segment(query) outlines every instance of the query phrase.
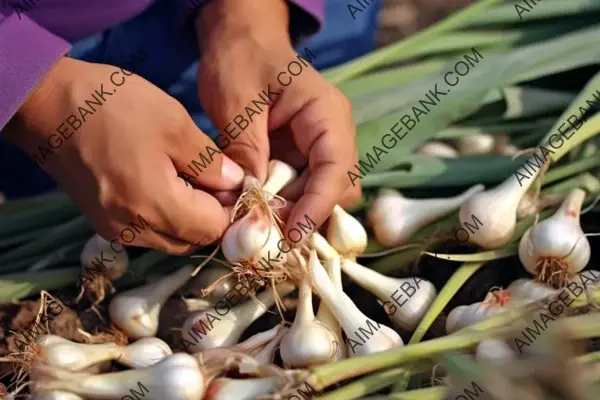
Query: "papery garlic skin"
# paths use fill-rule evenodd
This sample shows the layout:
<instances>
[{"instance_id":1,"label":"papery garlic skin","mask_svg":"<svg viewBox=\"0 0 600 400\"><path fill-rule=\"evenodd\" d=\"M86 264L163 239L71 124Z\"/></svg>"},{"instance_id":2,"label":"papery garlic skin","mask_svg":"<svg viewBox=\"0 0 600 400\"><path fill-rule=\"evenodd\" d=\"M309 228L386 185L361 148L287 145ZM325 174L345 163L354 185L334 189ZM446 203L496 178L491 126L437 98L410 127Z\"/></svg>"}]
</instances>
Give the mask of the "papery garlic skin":
<instances>
[{"instance_id":1,"label":"papery garlic skin","mask_svg":"<svg viewBox=\"0 0 600 400\"><path fill-rule=\"evenodd\" d=\"M353 257L363 253L366 248L368 239L366 231L360 222L338 205L335 205L331 216L327 231L327 239L331 246L337 250L342 256Z\"/></svg>"},{"instance_id":2,"label":"papery garlic skin","mask_svg":"<svg viewBox=\"0 0 600 400\"><path fill-rule=\"evenodd\" d=\"M267 378L243 379L218 378L211 381L204 397L203 400L254 400L263 395L273 393L277 390L279 378L275 377Z\"/></svg>"},{"instance_id":3,"label":"papery garlic skin","mask_svg":"<svg viewBox=\"0 0 600 400\"><path fill-rule=\"evenodd\" d=\"M483 340L477 345L475 356L476 361L481 362L488 362L496 364L506 363L507 362L516 359L516 355L510 346L505 341L498 339L492 338Z\"/></svg>"},{"instance_id":4,"label":"papery garlic skin","mask_svg":"<svg viewBox=\"0 0 600 400\"><path fill-rule=\"evenodd\" d=\"M289 330L284 334L281 341L280 352L282 360L286 368L304 368L318 365L334 361L336 351L342 344L337 342L336 337L325 325L315 319L312 303L312 293L309 281L305 278L300 287L299 302L295 318L293 323Z\"/></svg>"},{"instance_id":5,"label":"papery garlic skin","mask_svg":"<svg viewBox=\"0 0 600 400\"><path fill-rule=\"evenodd\" d=\"M84 269L89 268L93 273L99 269L104 275L112 281L115 281L124 275L127 270L129 264L129 260L127 252L124 246L122 252L117 252L112 248L110 243L97 234L88 240L81 253L81 263ZM102 260L112 260L107 262Z\"/></svg>"},{"instance_id":6,"label":"papery garlic skin","mask_svg":"<svg viewBox=\"0 0 600 400\"><path fill-rule=\"evenodd\" d=\"M459 217L462 226L473 226L473 216L477 217L482 223L475 225L476 229L470 229L470 241L485 249L493 249L503 246L509 242L516 228L517 212L518 205L530 186L535 181L535 176L521 181L523 187L516 176L512 175L504 182L492 189L475 195L460 206Z\"/></svg>"},{"instance_id":7,"label":"papery garlic skin","mask_svg":"<svg viewBox=\"0 0 600 400\"><path fill-rule=\"evenodd\" d=\"M459 158L459 152L451 146L443 142L435 141L430 141L421 146L417 152L419 154L428 155L437 157L442 158Z\"/></svg>"},{"instance_id":8,"label":"papery garlic skin","mask_svg":"<svg viewBox=\"0 0 600 400\"><path fill-rule=\"evenodd\" d=\"M519 246L519 257L526 270L534 275L538 275L544 262L555 263L551 267L553 272L561 268L567 276L583 270L588 263L591 255L591 249L590 244L581 227L579 219L582 205L585 198L585 192L580 189L573 189L565 199L555 214L528 229L522 237Z\"/></svg>"},{"instance_id":9,"label":"papery garlic skin","mask_svg":"<svg viewBox=\"0 0 600 400\"><path fill-rule=\"evenodd\" d=\"M437 295L437 291L432 283L424 279L416 278L391 278L363 266L346 258L342 263L342 270L351 277L355 283L374 294L385 305L392 305L386 308L386 313L395 326L411 331L415 329Z\"/></svg>"},{"instance_id":10,"label":"papery garlic skin","mask_svg":"<svg viewBox=\"0 0 600 400\"><path fill-rule=\"evenodd\" d=\"M163 277L159 281L119 293L113 298L109 306L109 315L112 322L116 325L131 339L136 339L155 336L158 330L158 322L159 314L163 304L169 297L189 280L194 269L192 266L185 266L174 273Z\"/></svg>"},{"instance_id":11,"label":"papery garlic skin","mask_svg":"<svg viewBox=\"0 0 600 400\"><path fill-rule=\"evenodd\" d=\"M143 338L121 348L121 355L117 361L121 364L133 368L145 368L155 364L173 353L169 345L160 339L155 337L151 337L149 338Z\"/></svg>"},{"instance_id":12,"label":"papery garlic skin","mask_svg":"<svg viewBox=\"0 0 600 400\"><path fill-rule=\"evenodd\" d=\"M348 339L358 344L357 349L351 348L352 355L367 355L397 347L404 346L403 342L400 336L392 329L384 325L379 324L364 315L360 310L344 292L336 288L319 261L315 250L312 250L309 261L309 268L313 284L320 297L339 321ZM364 330L368 329L372 332L370 337L365 341L357 332L361 331L361 327ZM362 342L356 340L357 336Z\"/></svg>"},{"instance_id":13,"label":"papery garlic skin","mask_svg":"<svg viewBox=\"0 0 600 400\"><path fill-rule=\"evenodd\" d=\"M276 303L272 288L268 289L256 296L256 301L252 300L247 301L230 309L224 314L221 308L218 313L216 309L198 311L189 315L182 327L182 340L185 339L185 350L191 353L199 352L208 349L233 346L238 342L245 329ZM277 295L284 297L294 290L294 285L283 283L276 286Z\"/></svg>"},{"instance_id":14,"label":"papery garlic skin","mask_svg":"<svg viewBox=\"0 0 600 400\"><path fill-rule=\"evenodd\" d=\"M446 332L449 334L453 333L465 327L479 322L499 313L505 312L506 308L499 304L486 302L478 302L470 305L459 306L453 309L449 314L446 321Z\"/></svg>"},{"instance_id":15,"label":"papery garlic skin","mask_svg":"<svg viewBox=\"0 0 600 400\"><path fill-rule=\"evenodd\" d=\"M484 189L483 185L477 184L460 195L450 198L428 199L410 199L403 196L398 191L387 190L379 195L372 205L368 215L369 223L373 230L377 241L384 246L391 247L407 244L417 231L460 207L463 203Z\"/></svg>"},{"instance_id":16,"label":"papery garlic skin","mask_svg":"<svg viewBox=\"0 0 600 400\"><path fill-rule=\"evenodd\" d=\"M495 139L493 135L482 133L479 133L471 135L462 137L457 140L457 146L458 152L462 155L478 155L485 154L489 153L493 151L495 147Z\"/></svg>"},{"instance_id":17,"label":"papery garlic skin","mask_svg":"<svg viewBox=\"0 0 600 400\"><path fill-rule=\"evenodd\" d=\"M282 265L286 262L286 254L279 251L278 244L282 238L276 226L272 224L269 218L257 207L253 207L248 213L230 225L223 236L221 245L224 256L230 263L239 263L244 261L253 262L257 262L261 261L263 257L267 260L271 258L277 258Z\"/></svg>"},{"instance_id":18,"label":"papery garlic skin","mask_svg":"<svg viewBox=\"0 0 600 400\"><path fill-rule=\"evenodd\" d=\"M141 391L145 400L198 400L203 398L207 383L198 363L192 356L184 353L178 353L167 357L150 367L139 369L95 375L79 372L70 372L54 367L34 366L34 381L36 388L42 391L53 391L57 390L71 392L83 397L111 400L117 400L129 395L132 388ZM137 385L142 384L145 390Z\"/></svg>"},{"instance_id":19,"label":"papery garlic skin","mask_svg":"<svg viewBox=\"0 0 600 400\"><path fill-rule=\"evenodd\" d=\"M511 299L518 300L525 300L536 301L551 297L551 296L558 295L560 291L538 282L528 279L521 278L514 281L505 289L510 293Z\"/></svg>"}]
</instances>

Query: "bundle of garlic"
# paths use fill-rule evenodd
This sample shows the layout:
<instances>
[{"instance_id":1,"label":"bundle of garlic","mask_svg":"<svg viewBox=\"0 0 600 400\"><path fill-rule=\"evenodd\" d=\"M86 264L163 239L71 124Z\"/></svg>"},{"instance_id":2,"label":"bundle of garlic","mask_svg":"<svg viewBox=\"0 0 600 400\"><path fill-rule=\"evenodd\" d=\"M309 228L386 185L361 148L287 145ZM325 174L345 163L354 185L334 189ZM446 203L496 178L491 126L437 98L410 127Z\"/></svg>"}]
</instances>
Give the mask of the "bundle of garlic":
<instances>
[{"instance_id":1,"label":"bundle of garlic","mask_svg":"<svg viewBox=\"0 0 600 400\"><path fill-rule=\"evenodd\" d=\"M446 320L446 331L449 335L465 327L484 320L492 316L505 311L505 307L510 299L510 292L503 290L498 290L488 293L483 302L479 302L468 305L459 306L453 309L449 314Z\"/></svg>"},{"instance_id":2,"label":"bundle of garlic","mask_svg":"<svg viewBox=\"0 0 600 400\"><path fill-rule=\"evenodd\" d=\"M586 193L580 189L573 189L565 199L555 214L530 228L523 235L519 244L519 257L526 270L543 282L548 283L554 287L561 287L577 273L584 269L589 261L591 253L590 243L582 229L579 218Z\"/></svg>"}]
</instances>

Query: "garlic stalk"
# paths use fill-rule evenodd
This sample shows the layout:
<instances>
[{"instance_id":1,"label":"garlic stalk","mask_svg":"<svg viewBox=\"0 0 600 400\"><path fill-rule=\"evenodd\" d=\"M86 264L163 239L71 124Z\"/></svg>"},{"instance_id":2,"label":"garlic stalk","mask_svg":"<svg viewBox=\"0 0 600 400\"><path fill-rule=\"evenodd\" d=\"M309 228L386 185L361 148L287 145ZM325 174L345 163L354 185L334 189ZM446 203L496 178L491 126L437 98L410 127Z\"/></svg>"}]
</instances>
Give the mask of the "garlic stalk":
<instances>
[{"instance_id":1,"label":"garlic stalk","mask_svg":"<svg viewBox=\"0 0 600 400\"><path fill-rule=\"evenodd\" d=\"M252 356L256 360L264 364L272 363L277 349L281 341L282 336L287 332L288 328L281 324L279 324L274 327L266 331L257 333L244 341L229 348L233 351L245 353Z\"/></svg>"},{"instance_id":2,"label":"garlic stalk","mask_svg":"<svg viewBox=\"0 0 600 400\"><path fill-rule=\"evenodd\" d=\"M417 152L418 154L429 155L441 158L459 158L459 152L451 146L443 142L435 141L431 141L422 145Z\"/></svg>"},{"instance_id":3,"label":"garlic stalk","mask_svg":"<svg viewBox=\"0 0 600 400\"><path fill-rule=\"evenodd\" d=\"M226 231L222 239L222 250L225 257L230 263L239 263L243 261L254 262L259 262L263 258L267 259L274 258L280 259L281 264L285 263L286 255L279 250L277 245L282 239L278 229L271 221L269 217L263 213L259 207L252 207L248 213L239 219L232 223Z\"/></svg>"},{"instance_id":4,"label":"garlic stalk","mask_svg":"<svg viewBox=\"0 0 600 400\"><path fill-rule=\"evenodd\" d=\"M112 322L116 325L131 339L138 339L144 337L151 337L156 335L158 328L159 314L163 305L170 296L188 281L194 269L192 266L185 266L174 273L164 277L159 281L132 289L118 294L113 298L109 306L109 315Z\"/></svg>"},{"instance_id":5,"label":"garlic stalk","mask_svg":"<svg viewBox=\"0 0 600 400\"><path fill-rule=\"evenodd\" d=\"M309 238L310 244L317 252L318 256L323 258L323 265L336 288L343 291L341 271L341 261L339 253L330 245L324 237L315 231ZM347 358L347 348L341 345L343 342L342 329L339 322L328 307L325 302L321 301L319 307L316 318L320 322L328 328L336 336L336 342L340 344L336 354L335 361Z\"/></svg>"},{"instance_id":6,"label":"garlic stalk","mask_svg":"<svg viewBox=\"0 0 600 400\"><path fill-rule=\"evenodd\" d=\"M510 294L506 291L501 290L489 293L484 301L466 305L459 306L453 309L449 314L446 321L446 330L449 335L465 327L484 320L496 314L504 312L507 309L504 307L510 298Z\"/></svg>"},{"instance_id":7,"label":"garlic stalk","mask_svg":"<svg viewBox=\"0 0 600 400\"><path fill-rule=\"evenodd\" d=\"M462 226L473 227L474 217L480 220L480 225L476 224L474 229L470 229L470 241L485 249L491 249L501 247L508 243L515 231L518 205L530 186L535 180L536 175L541 169L528 179L523 179L521 183L516 175L512 175L502 183L494 188L475 195L461 205L459 212L459 218Z\"/></svg>"},{"instance_id":8,"label":"garlic stalk","mask_svg":"<svg viewBox=\"0 0 600 400\"><path fill-rule=\"evenodd\" d=\"M283 336L281 341L280 352L282 360L286 368L303 368L323 364L328 362L332 362L336 355L335 351L339 348L341 343L337 342L334 333L329 330L325 325L315 319L312 302L312 292L309 281L308 276L302 280L299 291L298 306L293 324L290 328Z\"/></svg>"},{"instance_id":9,"label":"garlic stalk","mask_svg":"<svg viewBox=\"0 0 600 400\"><path fill-rule=\"evenodd\" d=\"M318 259L315 250L312 249L309 261L309 268L313 284L320 297L339 321L345 333L353 355L367 355L397 347L404 346L401 338L393 329L375 322L362 313L347 295L342 291L336 288ZM367 331L371 336L367 336Z\"/></svg>"},{"instance_id":10,"label":"garlic stalk","mask_svg":"<svg viewBox=\"0 0 600 400\"><path fill-rule=\"evenodd\" d=\"M347 259L342 261L342 270L351 277L355 283L374 294L385 305L390 303L392 307L386 307L386 312L393 324L405 330L411 331L415 329L437 295L436 289L432 283L426 280L417 278L391 278L363 266Z\"/></svg>"},{"instance_id":11,"label":"garlic stalk","mask_svg":"<svg viewBox=\"0 0 600 400\"><path fill-rule=\"evenodd\" d=\"M237 343L244 330L276 303L273 291L270 288L256 296L256 300L250 300L232 308L226 310L224 314L215 309L198 311L191 314L185 321L182 328L182 339L186 351L193 353L212 348L232 346ZM293 291L294 285L283 283L276 286L277 295L284 297Z\"/></svg>"},{"instance_id":12,"label":"garlic stalk","mask_svg":"<svg viewBox=\"0 0 600 400\"><path fill-rule=\"evenodd\" d=\"M243 379L218 378L211 381L204 397L203 400L253 400L258 398L262 395L273 393L278 389L279 379L276 377L269 377L267 378Z\"/></svg>"},{"instance_id":13,"label":"garlic stalk","mask_svg":"<svg viewBox=\"0 0 600 400\"><path fill-rule=\"evenodd\" d=\"M342 256L354 258L358 255L363 253L366 248L368 239L366 231L360 222L338 205L335 205L328 225L327 234L327 239L331 246L337 250Z\"/></svg>"},{"instance_id":14,"label":"garlic stalk","mask_svg":"<svg viewBox=\"0 0 600 400\"><path fill-rule=\"evenodd\" d=\"M418 230L455 210L478 193L484 190L484 185L478 184L457 196L449 198L427 199L412 199L404 197L398 192L390 190L381 193L374 202L369 212L369 221L378 242L385 246L391 247L406 244Z\"/></svg>"},{"instance_id":15,"label":"garlic stalk","mask_svg":"<svg viewBox=\"0 0 600 400\"><path fill-rule=\"evenodd\" d=\"M495 147L495 139L492 135L484 133L479 133L471 135L462 137L458 139L456 144L458 151L461 155L476 155L485 154L489 153L493 151Z\"/></svg>"},{"instance_id":16,"label":"garlic stalk","mask_svg":"<svg viewBox=\"0 0 600 400\"><path fill-rule=\"evenodd\" d=\"M178 353L167 357L152 366L146 368L94 375L80 372L72 372L42 364L35 364L32 378L34 385L35 391L64 391L73 393L86 398L110 400L119 400L131 395L132 389L141 394L145 400L198 400L203 397L207 383L198 363L192 356L184 353Z\"/></svg>"},{"instance_id":17,"label":"garlic stalk","mask_svg":"<svg viewBox=\"0 0 600 400\"><path fill-rule=\"evenodd\" d=\"M155 337L144 338L125 346L120 346L115 343L108 343L86 344L73 342L56 335L41 335L36 340L36 346L41 357L49 364L72 371L80 371L91 366L106 361L113 360L131 368L143 368L154 364L172 353L170 347L163 341Z\"/></svg>"},{"instance_id":18,"label":"garlic stalk","mask_svg":"<svg viewBox=\"0 0 600 400\"><path fill-rule=\"evenodd\" d=\"M128 255L126 250L123 246L122 252L117 252L111 247L111 243L107 241L97 234L88 240L81 253L81 264L86 272L93 276L98 270L111 281L115 281L124 275L127 270L129 263Z\"/></svg>"},{"instance_id":19,"label":"garlic stalk","mask_svg":"<svg viewBox=\"0 0 600 400\"><path fill-rule=\"evenodd\" d=\"M582 205L585 198L585 192L580 189L575 189L570 192L554 215L528 229L522 237L519 246L519 257L526 270L544 282L548 282L553 286L563 286L566 280L584 268L589 261L591 253L590 244L581 227L579 219Z\"/></svg>"},{"instance_id":20,"label":"garlic stalk","mask_svg":"<svg viewBox=\"0 0 600 400\"><path fill-rule=\"evenodd\" d=\"M534 198L534 194L530 191L524 195L519 203L517 210L517 219L520 220L524 219L539 212L545 208L559 204L563 201L564 197L558 194L550 194L546 196Z\"/></svg>"},{"instance_id":21,"label":"garlic stalk","mask_svg":"<svg viewBox=\"0 0 600 400\"><path fill-rule=\"evenodd\" d=\"M516 355L510 346L503 340L492 338L481 341L477 346L475 354L475 359L479 362L504 363L516 359Z\"/></svg>"}]
</instances>

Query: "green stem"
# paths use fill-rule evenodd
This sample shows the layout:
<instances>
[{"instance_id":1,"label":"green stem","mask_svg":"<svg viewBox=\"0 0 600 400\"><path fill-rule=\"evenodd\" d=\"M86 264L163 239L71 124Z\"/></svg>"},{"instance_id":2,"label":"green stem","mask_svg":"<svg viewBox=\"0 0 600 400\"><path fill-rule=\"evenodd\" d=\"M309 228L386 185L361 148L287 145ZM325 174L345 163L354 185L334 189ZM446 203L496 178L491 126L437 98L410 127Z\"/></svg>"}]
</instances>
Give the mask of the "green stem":
<instances>
[{"instance_id":1,"label":"green stem","mask_svg":"<svg viewBox=\"0 0 600 400\"><path fill-rule=\"evenodd\" d=\"M405 371L403 368L397 368L375 373L354 382L346 385L334 391L319 397L315 400L350 400L358 398L363 395L371 393L384 388L390 385L403 375Z\"/></svg>"},{"instance_id":2,"label":"green stem","mask_svg":"<svg viewBox=\"0 0 600 400\"><path fill-rule=\"evenodd\" d=\"M582 355L576 358L577 361L583 363L587 363L596 362L600 361L600 351L595 351L597 352L593 352Z\"/></svg>"},{"instance_id":3,"label":"green stem","mask_svg":"<svg viewBox=\"0 0 600 400\"><path fill-rule=\"evenodd\" d=\"M459 12L452 15L441 22L430 27L413 36L370 53L343 65L327 70L322 75L332 83L336 84L365 72L376 67L385 64L386 60L403 51L407 51L413 47L417 47L422 45L437 35L447 32L462 26L484 10L497 3L501 3L503 0L482 0Z\"/></svg>"},{"instance_id":4,"label":"green stem","mask_svg":"<svg viewBox=\"0 0 600 400\"><path fill-rule=\"evenodd\" d=\"M596 155L581 159L566 165L555 168L553 168L546 173L543 180L543 185L549 184L565 178L588 170L596 167L600 166L600 157Z\"/></svg>"},{"instance_id":5,"label":"green stem","mask_svg":"<svg viewBox=\"0 0 600 400\"><path fill-rule=\"evenodd\" d=\"M572 178L551 186L543 189L541 193L542 196L558 194L565 195L572 190L576 188L582 188L591 194L594 194L600 192L600 180L588 172L586 172Z\"/></svg>"},{"instance_id":6,"label":"green stem","mask_svg":"<svg viewBox=\"0 0 600 400\"><path fill-rule=\"evenodd\" d=\"M405 392L401 393L395 393L385 396L378 396L366 397L362 400L439 400L443 399L447 391L447 387L438 386L432 387L419 389Z\"/></svg>"},{"instance_id":7,"label":"green stem","mask_svg":"<svg viewBox=\"0 0 600 400\"><path fill-rule=\"evenodd\" d=\"M471 276L486 263L466 263L457 269L444 286L429 308L410 339L409 344L418 343L424 336L432 324L439 315L458 291Z\"/></svg>"}]
</instances>

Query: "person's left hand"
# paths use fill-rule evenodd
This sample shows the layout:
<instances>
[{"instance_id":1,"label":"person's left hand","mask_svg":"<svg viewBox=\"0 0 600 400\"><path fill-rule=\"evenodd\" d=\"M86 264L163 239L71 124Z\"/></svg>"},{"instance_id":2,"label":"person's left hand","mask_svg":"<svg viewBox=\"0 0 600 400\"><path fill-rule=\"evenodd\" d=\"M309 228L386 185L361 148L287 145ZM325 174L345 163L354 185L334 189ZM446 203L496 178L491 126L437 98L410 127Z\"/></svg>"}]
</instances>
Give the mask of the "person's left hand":
<instances>
[{"instance_id":1,"label":"person's left hand","mask_svg":"<svg viewBox=\"0 0 600 400\"><path fill-rule=\"evenodd\" d=\"M286 162L303 171L298 179L280 193L287 199L297 202L290 214L285 232L305 220L305 214L319 226L328 218L335 204L350 206L360 197L360 185L353 186L347 173L357 162L357 152L350 104L342 92L328 82L305 60L298 59L289 38L287 7L285 1L244 0L213 0L201 12L197 20L197 31L202 54L198 79L200 99L207 113L216 124L221 133L216 142L230 158L264 182L271 151L275 158Z\"/></svg>"}]
</instances>

